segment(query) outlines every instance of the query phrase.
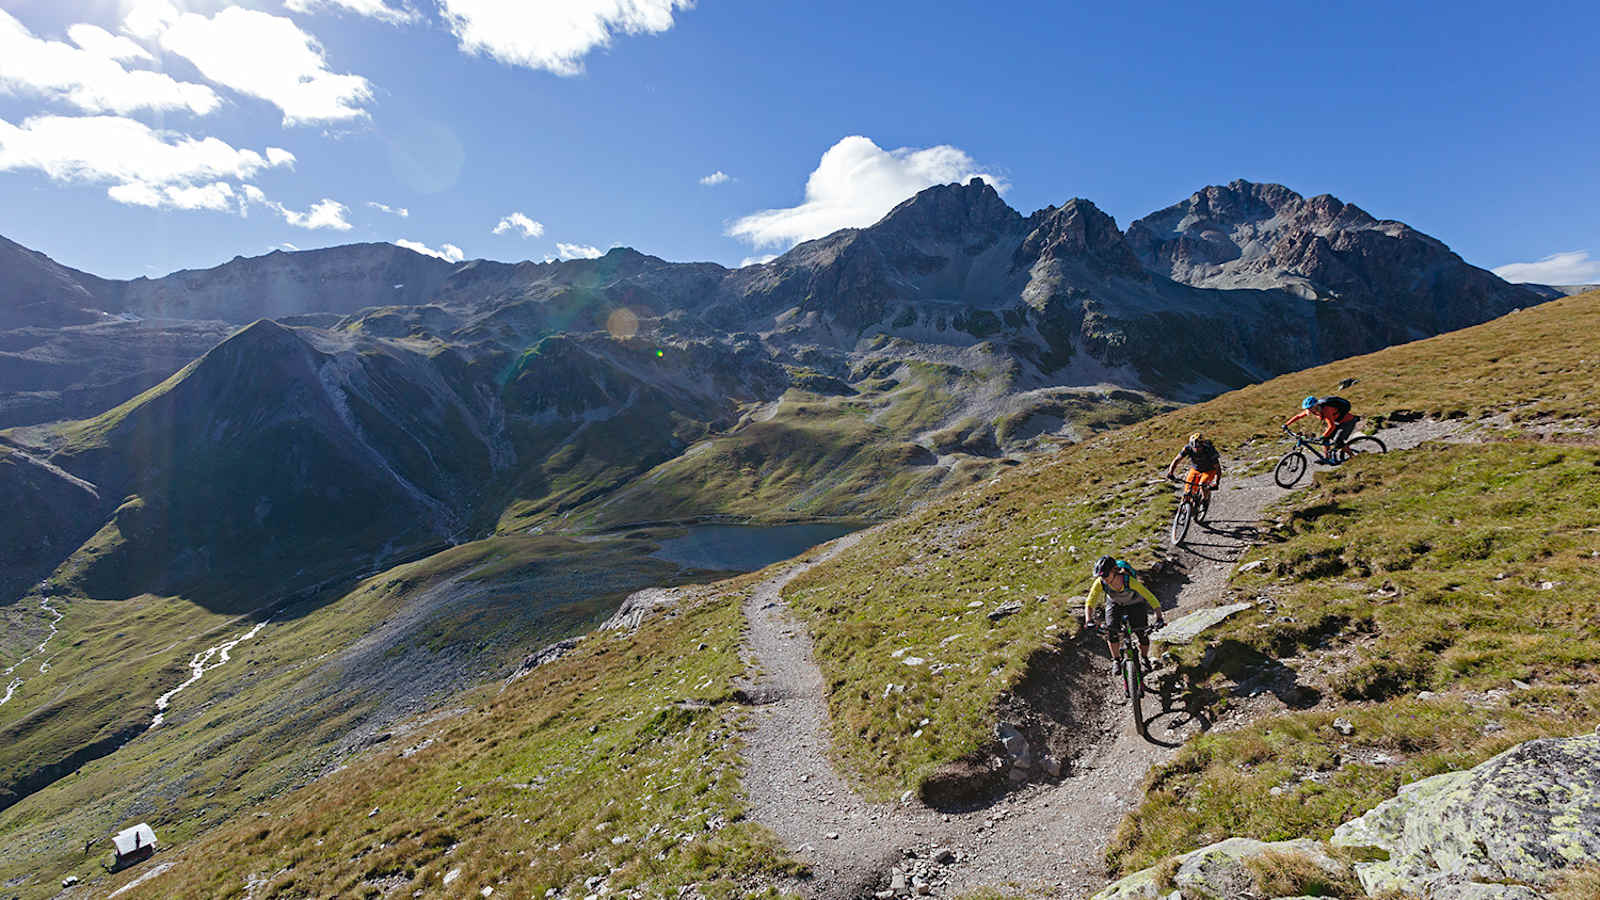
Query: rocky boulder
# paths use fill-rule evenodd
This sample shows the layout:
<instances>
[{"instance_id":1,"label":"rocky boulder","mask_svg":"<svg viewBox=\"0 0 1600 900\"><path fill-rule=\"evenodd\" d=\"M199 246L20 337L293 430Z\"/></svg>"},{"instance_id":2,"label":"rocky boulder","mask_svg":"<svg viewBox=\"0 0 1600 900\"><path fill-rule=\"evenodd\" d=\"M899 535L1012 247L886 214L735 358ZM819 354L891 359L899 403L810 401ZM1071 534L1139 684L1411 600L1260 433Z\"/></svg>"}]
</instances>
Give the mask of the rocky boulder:
<instances>
[{"instance_id":1,"label":"rocky boulder","mask_svg":"<svg viewBox=\"0 0 1600 900\"><path fill-rule=\"evenodd\" d=\"M1524 743L1469 770L1438 775L1407 786L1397 796L1336 830L1332 842L1342 847L1376 847L1389 853L1389 859L1359 864L1356 868L1364 888L1373 895L1394 888L1435 898L1534 897L1539 895L1523 887L1522 893L1506 893L1506 881L1537 885L1547 883L1569 866L1600 859L1600 734L1570 738L1536 740Z\"/></svg>"},{"instance_id":2,"label":"rocky boulder","mask_svg":"<svg viewBox=\"0 0 1600 900\"><path fill-rule=\"evenodd\" d=\"M1269 872L1286 860L1293 860L1298 871L1312 873L1311 877L1322 882L1318 890L1350 878L1349 866L1332 856L1320 842L1307 839L1269 843L1245 838L1232 838L1179 856L1165 864L1137 872L1113 884L1094 896L1092 900L1257 900L1290 896L1273 889ZM1299 890L1312 889L1303 885Z\"/></svg>"}]
</instances>

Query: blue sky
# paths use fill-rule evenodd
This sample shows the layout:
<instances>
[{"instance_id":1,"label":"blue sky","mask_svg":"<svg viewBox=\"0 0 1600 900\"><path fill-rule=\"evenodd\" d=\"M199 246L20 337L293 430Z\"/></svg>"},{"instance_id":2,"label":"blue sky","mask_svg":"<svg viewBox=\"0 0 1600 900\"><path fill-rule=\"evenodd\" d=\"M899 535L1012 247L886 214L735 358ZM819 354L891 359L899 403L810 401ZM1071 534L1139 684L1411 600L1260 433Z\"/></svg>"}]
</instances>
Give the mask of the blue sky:
<instances>
[{"instance_id":1,"label":"blue sky","mask_svg":"<svg viewBox=\"0 0 1600 900\"><path fill-rule=\"evenodd\" d=\"M1325 192L1438 236L1476 265L1536 264L1507 272L1535 280L1600 282L1600 66L1591 50L1600 15L1596 3L1143 3L1133 12L1080 4L594 0L537 4L520 0L269 0L240 4L193 0L0 0L0 233L77 268L117 278L160 274L289 245L305 248L367 240L410 241L436 252L514 261L594 252L619 243L670 259L740 264L839 225L866 224L922 185L984 172L1002 183L1008 203L1024 212L1082 195L1125 225L1206 185L1241 178L1281 182L1307 195Z\"/></svg>"}]
</instances>

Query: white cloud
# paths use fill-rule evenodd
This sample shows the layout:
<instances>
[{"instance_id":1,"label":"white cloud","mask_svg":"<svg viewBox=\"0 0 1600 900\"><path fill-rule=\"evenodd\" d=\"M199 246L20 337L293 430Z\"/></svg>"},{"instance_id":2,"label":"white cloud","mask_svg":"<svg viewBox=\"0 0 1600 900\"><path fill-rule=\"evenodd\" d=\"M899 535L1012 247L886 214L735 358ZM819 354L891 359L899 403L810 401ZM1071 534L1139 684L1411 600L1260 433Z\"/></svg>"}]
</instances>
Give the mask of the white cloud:
<instances>
[{"instance_id":1,"label":"white cloud","mask_svg":"<svg viewBox=\"0 0 1600 900\"><path fill-rule=\"evenodd\" d=\"M97 26L79 23L68 27L68 37L84 51L108 59L123 61L135 60L148 61L154 60L152 55L145 49L126 37L115 35Z\"/></svg>"},{"instance_id":2,"label":"white cloud","mask_svg":"<svg viewBox=\"0 0 1600 900\"><path fill-rule=\"evenodd\" d=\"M281 204L271 203L272 207L283 215L287 223L293 226L306 229L329 229L341 231L351 230L352 226L346 219L349 209L343 204L327 197L313 204L307 212L301 213L285 208Z\"/></svg>"},{"instance_id":3,"label":"white cloud","mask_svg":"<svg viewBox=\"0 0 1600 900\"><path fill-rule=\"evenodd\" d=\"M699 183L704 186L713 186L722 184L731 181L731 177L721 170L717 170L711 174L703 177L699 179Z\"/></svg>"},{"instance_id":4,"label":"white cloud","mask_svg":"<svg viewBox=\"0 0 1600 900\"><path fill-rule=\"evenodd\" d=\"M241 187L239 195L240 214L245 214L252 203L264 206L281 216L289 225L310 230L323 229L346 231L353 227L346 217L349 211L348 206L326 197L315 203L306 212L298 212L277 201L268 198L262 190L254 185L246 184Z\"/></svg>"},{"instance_id":5,"label":"white cloud","mask_svg":"<svg viewBox=\"0 0 1600 900\"><path fill-rule=\"evenodd\" d=\"M1582 284L1600 282L1600 260L1592 259L1587 251L1569 251L1549 255L1536 262L1513 263L1497 267L1492 270L1495 274L1509 282L1520 283L1528 282L1553 285Z\"/></svg>"},{"instance_id":6,"label":"white cloud","mask_svg":"<svg viewBox=\"0 0 1600 900\"><path fill-rule=\"evenodd\" d=\"M320 8L329 7L339 11L350 12L392 24L403 24L415 21L418 17L416 13L409 9L398 9L389 6L382 0L287 0L285 5L288 10L301 13L310 13Z\"/></svg>"},{"instance_id":7,"label":"white cloud","mask_svg":"<svg viewBox=\"0 0 1600 900\"><path fill-rule=\"evenodd\" d=\"M167 208L185 210L227 211L234 207L237 196L230 183L218 181L203 185L156 185L140 182L134 182L113 186L106 191L112 199L122 203L153 208Z\"/></svg>"},{"instance_id":8,"label":"white cloud","mask_svg":"<svg viewBox=\"0 0 1600 900\"><path fill-rule=\"evenodd\" d=\"M738 268L742 268L747 266L765 264L777 258L778 254L767 254L763 255L745 257L739 264Z\"/></svg>"},{"instance_id":9,"label":"white cloud","mask_svg":"<svg viewBox=\"0 0 1600 900\"><path fill-rule=\"evenodd\" d=\"M222 99L206 85L178 81L163 73L125 68L122 60L149 59L151 55L128 38L113 35L93 25L77 24L68 30L75 45L37 38L17 19L0 9L0 93L30 94L65 101L85 111L126 113L138 110L186 110L202 116L218 108Z\"/></svg>"},{"instance_id":10,"label":"white cloud","mask_svg":"<svg viewBox=\"0 0 1600 900\"><path fill-rule=\"evenodd\" d=\"M421 254L443 259L450 262L461 262L464 258L464 252L458 247L449 243L443 243L438 251L421 243L404 239L400 239L393 242L398 246L408 249Z\"/></svg>"},{"instance_id":11,"label":"white cloud","mask_svg":"<svg viewBox=\"0 0 1600 900\"><path fill-rule=\"evenodd\" d=\"M583 72L582 58L596 47L609 47L613 36L658 33L672 28L674 10L691 8L693 0L569 0L565 2L531 2L527 0L438 0L440 11L465 52L484 54L507 64L547 70L557 75L570 76Z\"/></svg>"},{"instance_id":12,"label":"white cloud","mask_svg":"<svg viewBox=\"0 0 1600 900\"><path fill-rule=\"evenodd\" d=\"M0 118L0 171L38 170L56 182L111 183L111 196L121 202L152 206L151 198L166 198L170 205L199 202L187 190L198 186L215 195L214 183L227 179L247 179L261 171L292 164L294 156L279 148L268 148L264 154L236 148L216 138L197 139L187 135L156 131L132 119L110 116L76 117L43 116L27 119L18 127ZM212 208L190 205L181 208Z\"/></svg>"},{"instance_id":13,"label":"white cloud","mask_svg":"<svg viewBox=\"0 0 1600 900\"><path fill-rule=\"evenodd\" d=\"M369 201L366 205L371 208L379 210L383 212L403 218L409 217L409 209L402 207L394 207L375 201Z\"/></svg>"},{"instance_id":14,"label":"white cloud","mask_svg":"<svg viewBox=\"0 0 1600 900\"><path fill-rule=\"evenodd\" d=\"M491 232L497 236L514 230L521 232L524 237L538 237L543 235L545 229L543 224L530 218L521 212L514 212L500 219Z\"/></svg>"},{"instance_id":15,"label":"white cloud","mask_svg":"<svg viewBox=\"0 0 1600 900\"><path fill-rule=\"evenodd\" d=\"M198 13L180 12L165 0L147 0L134 8L124 21L124 29L138 37L159 41L161 47L190 61L209 81L273 104L283 112L283 125L347 121L367 116L361 105L372 97L372 87L365 78L350 74L337 74L328 69L321 45L290 19L240 7L229 7L210 17Z\"/></svg>"},{"instance_id":16,"label":"white cloud","mask_svg":"<svg viewBox=\"0 0 1600 900\"><path fill-rule=\"evenodd\" d=\"M557 250L559 258L563 260L582 259L591 259L600 257L605 252L596 247L571 243L557 242Z\"/></svg>"},{"instance_id":17,"label":"white cloud","mask_svg":"<svg viewBox=\"0 0 1600 900\"><path fill-rule=\"evenodd\" d=\"M786 247L845 228L867 226L877 221L893 207L924 188L980 176L1002 193L1010 186L993 175L979 171L976 163L961 149L946 144L924 149L902 148L887 152L864 136L848 136L826 151L807 181L804 201L795 207L759 211L736 220L726 233L758 247Z\"/></svg>"}]
</instances>

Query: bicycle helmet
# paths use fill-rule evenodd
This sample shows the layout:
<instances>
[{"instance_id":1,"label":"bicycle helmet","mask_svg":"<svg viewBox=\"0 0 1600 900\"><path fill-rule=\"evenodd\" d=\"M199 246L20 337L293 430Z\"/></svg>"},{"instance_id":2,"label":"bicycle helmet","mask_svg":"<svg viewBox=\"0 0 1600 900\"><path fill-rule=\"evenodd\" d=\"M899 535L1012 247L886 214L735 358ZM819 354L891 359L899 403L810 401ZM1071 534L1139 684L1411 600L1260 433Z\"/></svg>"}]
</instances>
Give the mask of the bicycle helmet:
<instances>
[{"instance_id":1,"label":"bicycle helmet","mask_svg":"<svg viewBox=\"0 0 1600 900\"><path fill-rule=\"evenodd\" d=\"M1093 569L1093 574L1097 577L1102 577L1110 574L1116 570L1116 561L1113 557L1107 556L1102 556L1095 563Z\"/></svg>"},{"instance_id":2,"label":"bicycle helmet","mask_svg":"<svg viewBox=\"0 0 1600 900\"><path fill-rule=\"evenodd\" d=\"M1204 440L1204 436L1202 432L1197 431L1188 436L1188 445L1194 445Z\"/></svg>"},{"instance_id":3,"label":"bicycle helmet","mask_svg":"<svg viewBox=\"0 0 1600 900\"><path fill-rule=\"evenodd\" d=\"M1318 405L1319 402L1317 397L1313 396L1307 396L1302 403L1302 409L1308 410Z\"/></svg>"}]
</instances>

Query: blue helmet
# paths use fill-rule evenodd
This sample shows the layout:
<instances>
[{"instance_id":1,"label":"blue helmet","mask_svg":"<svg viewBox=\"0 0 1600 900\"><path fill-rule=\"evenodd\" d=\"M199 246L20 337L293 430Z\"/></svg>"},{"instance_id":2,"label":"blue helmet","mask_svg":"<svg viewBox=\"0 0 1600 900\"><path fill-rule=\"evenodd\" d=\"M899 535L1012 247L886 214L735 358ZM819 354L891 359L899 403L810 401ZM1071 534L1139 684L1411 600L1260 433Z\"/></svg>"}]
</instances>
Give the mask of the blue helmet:
<instances>
[{"instance_id":1,"label":"blue helmet","mask_svg":"<svg viewBox=\"0 0 1600 900\"><path fill-rule=\"evenodd\" d=\"M1302 409L1306 409L1308 410L1318 405L1319 402L1317 397L1313 396L1307 396L1302 402Z\"/></svg>"}]
</instances>

